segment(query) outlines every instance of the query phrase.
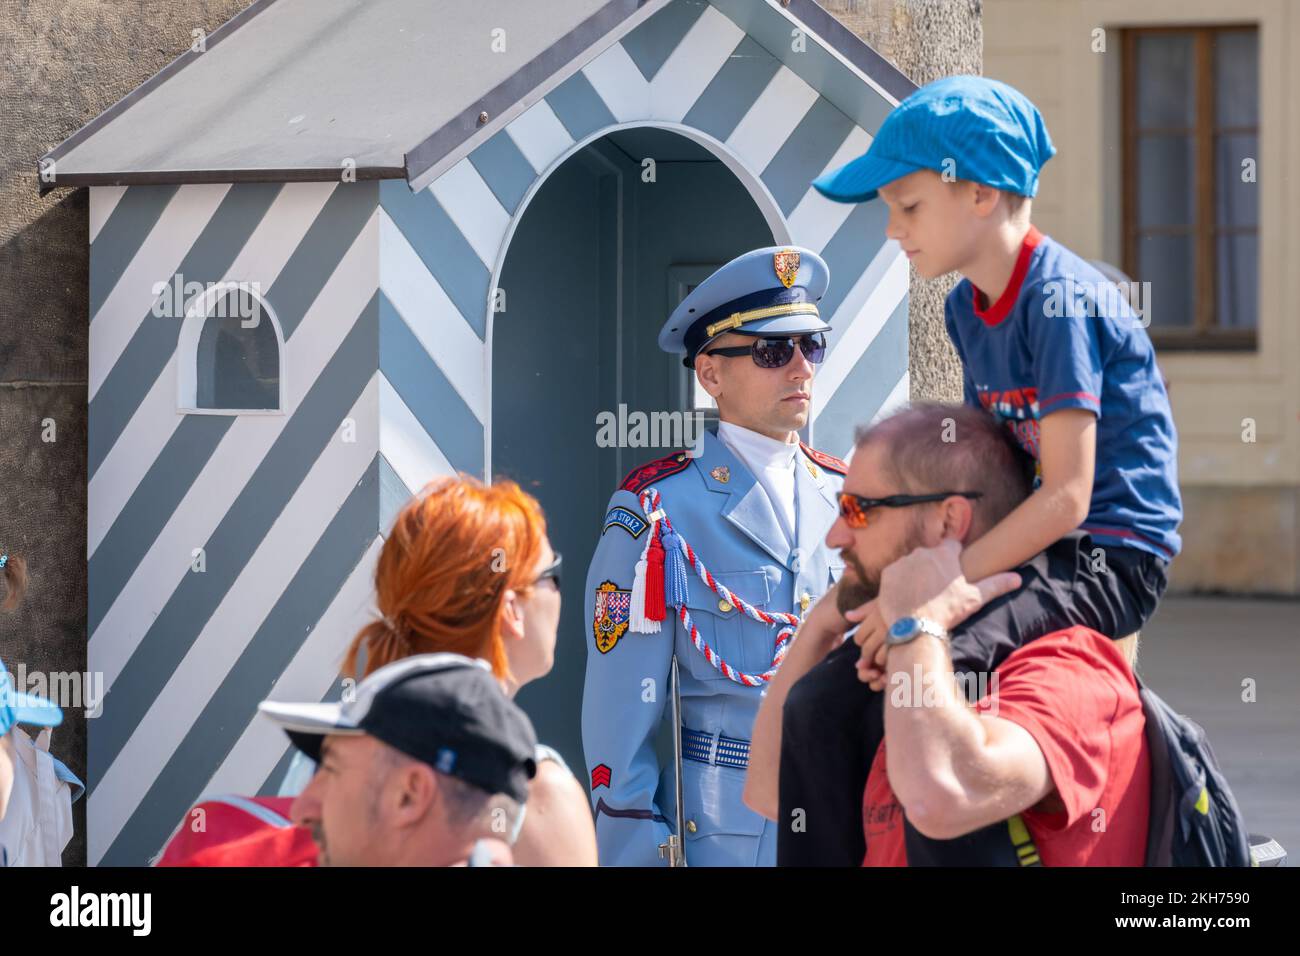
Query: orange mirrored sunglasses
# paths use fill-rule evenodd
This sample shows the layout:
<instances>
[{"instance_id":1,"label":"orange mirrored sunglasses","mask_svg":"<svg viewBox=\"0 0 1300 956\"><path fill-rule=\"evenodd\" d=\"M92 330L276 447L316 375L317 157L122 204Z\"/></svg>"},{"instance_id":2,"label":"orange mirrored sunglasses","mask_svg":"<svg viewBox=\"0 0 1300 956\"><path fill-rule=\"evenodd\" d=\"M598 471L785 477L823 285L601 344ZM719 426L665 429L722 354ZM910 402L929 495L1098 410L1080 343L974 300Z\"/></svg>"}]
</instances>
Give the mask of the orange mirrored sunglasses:
<instances>
[{"instance_id":1,"label":"orange mirrored sunglasses","mask_svg":"<svg viewBox=\"0 0 1300 956\"><path fill-rule=\"evenodd\" d=\"M898 494L881 498L870 498L846 492L839 493L838 498L840 515L851 528L859 529L868 526L870 510L880 507L898 508L923 503L941 501L953 496L957 496L975 499L982 497L982 492L954 491L919 495Z\"/></svg>"}]
</instances>

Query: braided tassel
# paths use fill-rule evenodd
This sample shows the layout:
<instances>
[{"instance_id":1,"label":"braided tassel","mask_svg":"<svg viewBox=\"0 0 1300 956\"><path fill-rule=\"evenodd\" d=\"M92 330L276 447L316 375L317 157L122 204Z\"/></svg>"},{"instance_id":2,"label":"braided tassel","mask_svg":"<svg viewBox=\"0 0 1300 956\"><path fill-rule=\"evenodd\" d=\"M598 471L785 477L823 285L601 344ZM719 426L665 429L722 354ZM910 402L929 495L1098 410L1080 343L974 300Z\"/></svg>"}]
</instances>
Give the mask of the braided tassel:
<instances>
[{"instance_id":1,"label":"braided tassel","mask_svg":"<svg viewBox=\"0 0 1300 956\"><path fill-rule=\"evenodd\" d=\"M648 540L640 558L635 567L635 573L631 593L629 613L629 630L634 633L648 634L659 633L661 629L660 620L650 620L646 615L646 594L648 567L648 554L653 535Z\"/></svg>"},{"instance_id":2,"label":"braided tassel","mask_svg":"<svg viewBox=\"0 0 1300 956\"><path fill-rule=\"evenodd\" d=\"M688 574L679 536L671 530L664 538L665 562L664 575L666 584L665 601L668 605L679 608L687 604L688 596Z\"/></svg>"},{"instance_id":3,"label":"braided tassel","mask_svg":"<svg viewBox=\"0 0 1300 956\"><path fill-rule=\"evenodd\" d=\"M656 622L665 620L667 616L665 601L664 570L665 553L661 540L660 524L656 520L652 538L646 550L646 571L644 589L645 620Z\"/></svg>"}]
</instances>

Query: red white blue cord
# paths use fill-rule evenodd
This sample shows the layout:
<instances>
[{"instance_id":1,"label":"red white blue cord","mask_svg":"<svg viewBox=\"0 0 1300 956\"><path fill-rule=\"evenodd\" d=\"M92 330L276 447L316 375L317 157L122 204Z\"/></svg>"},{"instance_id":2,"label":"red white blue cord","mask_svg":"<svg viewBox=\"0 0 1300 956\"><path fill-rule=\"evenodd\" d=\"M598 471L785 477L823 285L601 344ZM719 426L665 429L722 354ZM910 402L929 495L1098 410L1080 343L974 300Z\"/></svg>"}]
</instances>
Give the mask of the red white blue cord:
<instances>
[{"instance_id":1,"label":"red white blue cord","mask_svg":"<svg viewBox=\"0 0 1300 956\"><path fill-rule=\"evenodd\" d=\"M662 510L662 499L657 489L651 487L640 494L640 503L643 511L652 523L656 520L662 521L665 529L671 532L688 565L694 569L696 574L712 591L751 618L774 627L781 623L787 625L778 631L774 643L772 666L762 674L750 674L737 670L728 663L703 640L684 602L678 603L677 614L697 650L720 672L730 680L748 686L761 686L772 679L787 653L790 641L800 620L795 614L781 612L766 612L752 606L715 579L685 539L673 527L671 522ZM658 511L660 518L651 517Z\"/></svg>"}]
</instances>

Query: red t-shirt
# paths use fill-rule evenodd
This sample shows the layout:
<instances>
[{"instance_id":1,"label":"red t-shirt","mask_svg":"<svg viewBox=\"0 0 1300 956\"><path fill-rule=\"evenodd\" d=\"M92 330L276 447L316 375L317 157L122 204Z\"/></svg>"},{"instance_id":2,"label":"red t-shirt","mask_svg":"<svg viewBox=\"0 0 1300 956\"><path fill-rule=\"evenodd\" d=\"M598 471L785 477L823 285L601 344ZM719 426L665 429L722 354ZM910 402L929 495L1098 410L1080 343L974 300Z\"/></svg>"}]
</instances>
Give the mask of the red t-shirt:
<instances>
[{"instance_id":1,"label":"red t-shirt","mask_svg":"<svg viewBox=\"0 0 1300 956\"><path fill-rule=\"evenodd\" d=\"M1150 770L1142 705L1132 671L1113 641L1087 628L1075 627L1044 636L1010 654L996 672L995 698L986 695L977 705L981 710L1020 725L1035 739L1043 754L1056 789L1043 802L1021 813L1045 866L1143 866L1149 816ZM865 866L907 866L901 809L889 785L886 769L886 745L882 742L871 768L864 793Z\"/></svg>"}]
</instances>

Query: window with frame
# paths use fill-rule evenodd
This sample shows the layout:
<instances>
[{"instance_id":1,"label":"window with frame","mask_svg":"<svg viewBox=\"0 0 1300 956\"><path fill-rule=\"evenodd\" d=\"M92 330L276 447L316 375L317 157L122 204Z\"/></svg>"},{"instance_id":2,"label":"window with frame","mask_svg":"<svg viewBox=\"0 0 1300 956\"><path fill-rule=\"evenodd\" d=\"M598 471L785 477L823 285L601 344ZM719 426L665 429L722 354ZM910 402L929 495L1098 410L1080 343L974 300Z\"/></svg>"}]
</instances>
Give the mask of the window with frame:
<instances>
[{"instance_id":1,"label":"window with frame","mask_svg":"<svg viewBox=\"0 0 1300 956\"><path fill-rule=\"evenodd\" d=\"M253 283L217 283L189 303L178 342L178 408L183 412L217 414L282 413L284 409L283 380L284 343L277 316Z\"/></svg>"},{"instance_id":2,"label":"window with frame","mask_svg":"<svg viewBox=\"0 0 1300 956\"><path fill-rule=\"evenodd\" d=\"M1258 320L1259 204L1256 179L1259 139L1258 28L1253 25L1133 28L1124 30L1122 70L1123 271L1149 286L1145 304L1151 338L1160 349L1255 349Z\"/></svg>"}]
</instances>

